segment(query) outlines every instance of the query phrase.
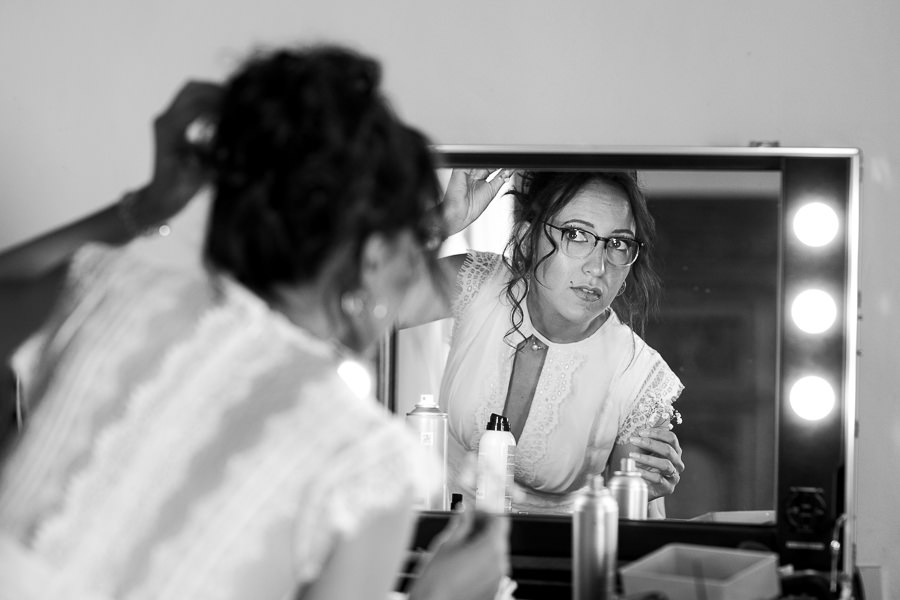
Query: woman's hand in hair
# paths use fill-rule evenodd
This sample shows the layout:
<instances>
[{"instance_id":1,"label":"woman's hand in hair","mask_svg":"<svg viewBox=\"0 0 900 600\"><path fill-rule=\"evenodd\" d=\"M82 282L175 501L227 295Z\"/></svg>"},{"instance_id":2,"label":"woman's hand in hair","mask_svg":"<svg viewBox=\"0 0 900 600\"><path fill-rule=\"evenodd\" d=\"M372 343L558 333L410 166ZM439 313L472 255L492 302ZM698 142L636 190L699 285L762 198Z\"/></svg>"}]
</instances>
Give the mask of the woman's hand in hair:
<instances>
[{"instance_id":1,"label":"woman's hand in hair","mask_svg":"<svg viewBox=\"0 0 900 600\"><path fill-rule=\"evenodd\" d=\"M452 235L462 230L477 219L497 195L514 173L509 169L453 169L441 207L447 235Z\"/></svg>"},{"instance_id":2,"label":"woman's hand in hair","mask_svg":"<svg viewBox=\"0 0 900 600\"><path fill-rule=\"evenodd\" d=\"M190 81L179 90L167 108L154 119L155 157L152 181L139 191L133 207L133 216L140 226L151 226L171 218L184 208L206 182L206 177L200 159L202 145L209 141L212 125L215 121L223 89L216 83Z\"/></svg>"}]
</instances>

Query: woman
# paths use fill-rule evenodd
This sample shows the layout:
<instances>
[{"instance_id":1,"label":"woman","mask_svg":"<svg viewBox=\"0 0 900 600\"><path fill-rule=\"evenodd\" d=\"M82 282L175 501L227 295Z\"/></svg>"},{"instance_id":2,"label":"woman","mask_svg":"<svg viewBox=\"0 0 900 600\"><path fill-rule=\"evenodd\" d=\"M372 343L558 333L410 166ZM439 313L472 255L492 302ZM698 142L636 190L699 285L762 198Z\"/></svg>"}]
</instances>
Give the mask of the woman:
<instances>
[{"instance_id":1,"label":"woman","mask_svg":"<svg viewBox=\"0 0 900 600\"><path fill-rule=\"evenodd\" d=\"M451 488L471 499L475 491L470 469L490 413L506 414L516 441L516 480L520 487L512 505L515 512L569 512L575 495L595 473L619 469L621 458L634 458L650 488L651 516L664 517L663 497L673 491L684 468L679 443L668 423L675 413L671 406L682 390L681 383L657 353L633 331L641 328L655 301L659 282L651 266L654 226L644 198L631 174L610 172L534 172L522 174L514 188L513 230L504 257L489 253L471 252L442 259L445 277L456 284L450 305L426 300L426 292L406 308L404 323L411 324L451 315L455 318L450 350L441 386L440 401L449 415ZM485 172L453 172L443 206L451 234L475 220L511 173L488 179Z\"/></svg>"},{"instance_id":2,"label":"woman","mask_svg":"<svg viewBox=\"0 0 900 600\"><path fill-rule=\"evenodd\" d=\"M342 48L327 47L269 52L252 59L223 87L196 83L186 86L156 123L156 165L152 182L115 205L0 256L0 279L9 295L64 275L64 284L50 318L13 357L28 418L6 455L0 477L0 570L7 598L385 598L398 574L414 520L410 497L425 466L402 425L353 385L353 357L366 353L391 324L412 281L428 275L434 260L425 248L437 188L425 139L394 116L379 90L380 71L376 62ZM410 592L411 598L493 597L505 567L505 523L494 519L475 532L468 517L449 531ZM205 247L206 269L171 269L143 259L129 240L178 212L208 178L214 194ZM216 126L209 145L185 142L187 127L203 115Z\"/></svg>"}]
</instances>

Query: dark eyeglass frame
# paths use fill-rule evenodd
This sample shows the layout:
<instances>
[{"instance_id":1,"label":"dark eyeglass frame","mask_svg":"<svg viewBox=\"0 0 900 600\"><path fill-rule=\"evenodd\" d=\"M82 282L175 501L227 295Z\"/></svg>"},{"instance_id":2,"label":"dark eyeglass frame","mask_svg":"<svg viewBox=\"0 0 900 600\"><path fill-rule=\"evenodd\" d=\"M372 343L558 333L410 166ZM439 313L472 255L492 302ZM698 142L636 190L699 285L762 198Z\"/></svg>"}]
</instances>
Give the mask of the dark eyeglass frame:
<instances>
[{"instance_id":1,"label":"dark eyeglass frame","mask_svg":"<svg viewBox=\"0 0 900 600\"><path fill-rule=\"evenodd\" d=\"M635 238L620 236L603 237L582 228L570 225L560 227L544 220L543 224L559 231L565 236L565 232L573 230L594 238L594 243L589 251L582 257L573 256L573 258L585 258L589 256L600 242L603 241L603 257L606 262L615 267L625 267L632 266L637 260L640 255L640 251L646 244L642 241ZM629 263L620 265L613 262L609 259L608 250L608 244L612 241L624 242L626 245L635 244L635 253L633 258ZM568 255L571 255L561 246L562 251Z\"/></svg>"}]
</instances>

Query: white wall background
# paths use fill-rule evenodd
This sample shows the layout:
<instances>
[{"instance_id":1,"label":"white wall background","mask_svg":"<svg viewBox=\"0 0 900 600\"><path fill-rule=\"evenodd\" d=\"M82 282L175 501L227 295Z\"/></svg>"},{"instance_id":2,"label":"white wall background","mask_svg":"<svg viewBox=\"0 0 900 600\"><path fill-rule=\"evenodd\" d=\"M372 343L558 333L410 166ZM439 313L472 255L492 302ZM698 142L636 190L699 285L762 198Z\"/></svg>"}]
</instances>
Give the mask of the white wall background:
<instances>
[{"instance_id":1,"label":"white wall background","mask_svg":"<svg viewBox=\"0 0 900 600\"><path fill-rule=\"evenodd\" d=\"M150 120L186 77L221 78L252 45L333 40L357 46L384 60L386 87L400 113L424 129L437 143L743 145L752 140L779 140L783 146L851 146L863 149L861 280L863 319L860 326L859 409L858 563L885 567L887 598L900 598L900 523L896 500L900 495L900 301L900 234L900 172L900 3L893 0L810 0L738 2L699 0L672 2L588 0L455 0L441 4L419 0L253 0L157 0L1 0L0 5L0 249L103 205L145 180L151 167Z\"/></svg>"}]
</instances>

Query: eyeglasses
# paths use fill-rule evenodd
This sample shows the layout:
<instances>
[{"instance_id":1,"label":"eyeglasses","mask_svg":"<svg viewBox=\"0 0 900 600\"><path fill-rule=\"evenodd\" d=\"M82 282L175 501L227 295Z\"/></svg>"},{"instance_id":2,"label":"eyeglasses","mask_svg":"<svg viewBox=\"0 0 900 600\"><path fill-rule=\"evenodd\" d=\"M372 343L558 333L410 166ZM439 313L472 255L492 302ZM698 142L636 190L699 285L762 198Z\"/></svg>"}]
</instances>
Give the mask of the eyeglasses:
<instances>
[{"instance_id":1,"label":"eyeglasses","mask_svg":"<svg viewBox=\"0 0 900 600\"><path fill-rule=\"evenodd\" d=\"M557 226L545 221L545 225L560 232L561 236L560 246L563 252L568 256L575 258L586 258L591 254L598 243L603 242L603 257L609 264L619 267L625 267L634 264L638 257L640 248L644 246L644 242L632 238L615 236L606 238L573 226Z\"/></svg>"}]
</instances>

